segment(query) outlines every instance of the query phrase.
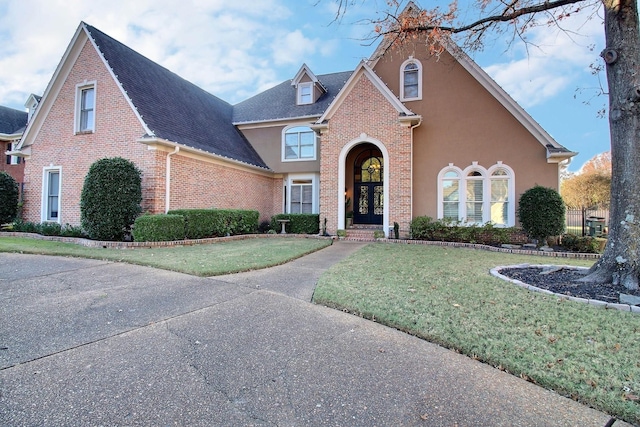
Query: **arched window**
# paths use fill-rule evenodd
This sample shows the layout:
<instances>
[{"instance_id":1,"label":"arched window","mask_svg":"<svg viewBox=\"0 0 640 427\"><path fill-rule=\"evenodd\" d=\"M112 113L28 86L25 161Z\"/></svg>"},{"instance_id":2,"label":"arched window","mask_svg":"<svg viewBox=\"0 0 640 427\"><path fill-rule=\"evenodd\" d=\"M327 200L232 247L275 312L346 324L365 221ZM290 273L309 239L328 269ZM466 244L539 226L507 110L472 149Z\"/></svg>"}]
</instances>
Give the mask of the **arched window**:
<instances>
[{"instance_id":1,"label":"arched window","mask_svg":"<svg viewBox=\"0 0 640 427\"><path fill-rule=\"evenodd\" d=\"M487 170L475 162L463 171L451 164L441 170L438 176L438 218L442 218L462 221L469 224L483 224L489 222L497 226L515 226L515 178L513 170L508 166L499 162ZM464 195L462 200L459 195Z\"/></svg>"},{"instance_id":2,"label":"arched window","mask_svg":"<svg viewBox=\"0 0 640 427\"><path fill-rule=\"evenodd\" d=\"M311 128L302 126L296 126L294 127L285 128L283 134L282 157L282 161L309 160L316 160L316 134Z\"/></svg>"},{"instance_id":3,"label":"arched window","mask_svg":"<svg viewBox=\"0 0 640 427\"><path fill-rule=\"evenodd\" d=\"M472 170L466 174L466 222L479 224L485 222L483 221L484 189L484 176L482 172L478 170Z\"/></svg>"},{"instance_id":4,"label":"arched window","mask_svg":"<svg viewBox=\"0 0 640 427\"><path fill-rule=\"evenodd\" d=\"M422 67L420 62L414 58L410 58L402 64L400 72L400 87L401 95L400 97L401 101L405 101L418 100L422 99Z\"/></svg>"}]
</instances>

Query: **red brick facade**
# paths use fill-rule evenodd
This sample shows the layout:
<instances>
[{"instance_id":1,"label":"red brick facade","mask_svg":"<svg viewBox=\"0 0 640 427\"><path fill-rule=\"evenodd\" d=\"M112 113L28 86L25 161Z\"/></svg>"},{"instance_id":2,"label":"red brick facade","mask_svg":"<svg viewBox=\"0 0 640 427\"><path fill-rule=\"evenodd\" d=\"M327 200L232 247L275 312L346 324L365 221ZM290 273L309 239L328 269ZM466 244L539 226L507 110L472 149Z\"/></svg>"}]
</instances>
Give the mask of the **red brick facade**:
<instances>
[{"instance_id":1,"label":"red brick facade","mask_svg":"<svg viewBox=\"0 0 640 427\"><path fill-rule=\"evenodd\" d=\"M166 152L152 150L136 141L147 133L117 84L90 42L86 41L78 58L73 64L32 143L31 155L25 166L25 201L23 216L26 221L42 222L43 170L50 167L59 168L61 185L59 222L63 224L80 225L80 197L85 177L91 164L99 159L109 157L122 157L133 161L142 172L143 211L151 213L165 213L166 171ZM177 153L171 160L171 208L204 208L208 207L257 209L264 220L281 211L281 179L273 178L269 172L251 172L251 168L233 165L225 166L223 161L216 163L189 158ZM95 83L95 132L77 134L74 130L77 84Z\"/></svg>"}]
</instances>

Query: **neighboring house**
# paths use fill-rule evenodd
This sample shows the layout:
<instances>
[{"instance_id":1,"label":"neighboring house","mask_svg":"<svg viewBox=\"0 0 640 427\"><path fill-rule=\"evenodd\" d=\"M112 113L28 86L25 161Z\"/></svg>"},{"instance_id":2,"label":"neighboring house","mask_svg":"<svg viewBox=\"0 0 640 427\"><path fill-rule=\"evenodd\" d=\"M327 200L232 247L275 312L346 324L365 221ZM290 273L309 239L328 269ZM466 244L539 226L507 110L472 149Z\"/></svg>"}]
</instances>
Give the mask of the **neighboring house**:
<instances>
[{"instance_id":1,"label":"neighboring house","mask_svg":"<svg viewBox=\"0 0 640 427\"><path fill-rule=\"evenodd\" d=\"M90 164L100 158L120 156L133 160L143 172L143 210L154 213L176 208L207 207L257 209L263 220L276 213L317 212L331 234L345 226L346 209L353 209L354 225L374 225L387 233L396 221L406 235L411 220L420 215L504 226L516 225L515 208L520 194L536 184L559 188L559 163L576 155L556 142L472 60L451 44L436 58L418 40L396 48L383 41L369 61L362 61L354 71L316 75L304 63L294 78L233 106L200 89L85 23L81 23L64 55L19 146L22 155L26 157L24 219L79 224L81 187Z\"/></svg>"},{"instance_id":2,"label":"neighboring house","mask_svg":"<svg viewBox=\"0 0 640 427\"><path fill-rule=\"evenodd\" d=\"M0 106L0 147L2 147L2 151L5 155L0 165L0 171L5 171L10 175L21 185L23 181L24 169L24 163L21 157L10 154L16 150L27 124L28 118L28 112L17 110L8 107Z\"/></svg>"}]
</instances>

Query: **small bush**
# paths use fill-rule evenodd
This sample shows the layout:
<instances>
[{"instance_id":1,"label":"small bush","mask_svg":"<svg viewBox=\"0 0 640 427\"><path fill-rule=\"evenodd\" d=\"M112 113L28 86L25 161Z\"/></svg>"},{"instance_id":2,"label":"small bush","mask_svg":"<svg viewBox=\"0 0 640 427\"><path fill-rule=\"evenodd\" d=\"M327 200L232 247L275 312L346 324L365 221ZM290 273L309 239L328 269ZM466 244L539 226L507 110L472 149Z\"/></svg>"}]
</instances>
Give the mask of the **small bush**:
<instances>
[{"instance_id":1,"label":"small bush","mask_svg":"<svg viewBox=\"0 0 640 427\"><path fill-rule=\"evenodd\" d=\"M13 231L19 232L32 233L40 233L39 224L38 224L31 222L24 222L20 220L19 220L14 223L13 227Z\"/></svg>"},{"instance_id":2,"label":"small bush","mask_svg":"<svg viewBox=\"0 0 640 427\"><path fill-rule=\"evenodd\" d=\"M384 238L385 236L384 232L381 230L375 230L374 233L374 238L377 239Z\"/></svg>"},{"instance_id":3,"label":"small bush","mask_svg":"<svg viewBox=\"0 0 640 427\"><path fill-rule=\"evenodd\" d=\"M73 226L69 224L65 224L61 229L60 232L60 236L67 237L83 238L87 236L86 235L83 231L81 227L79 227Z\"/></svg>"},{"instance_id":4,"label":"small bush","mask_svg":"<svg viewBox=\"0 0 640 427\"><path fill-rule=\"evenodd\" d=\"M285 228L288 233L301 234L318 234L320 230L319 220L319 214L279 214L272 217L271 222L271 228L280 231L282 226L276 221L281 220L289 220L290 222L286 224Z\"/></svg>"},{"instance_id":5,"label":"small bush","mask_svg":"<svg viewBox=\"0 0 640 427\"><path fill-rule=\"evenodd\" d=\"M270 221L263 221L259 224L258 228L258 232L264 234L269 232L270 230Z\"/></svg>"},{"instance_id":6,"label":"small bush","mask_svg":"<svg viewBox=\"0 0 640 427\"><path fill-rule=\"evenodd\" d=\"M219 237L230 235L252 234L258 231L259 212L254 210L210 209L181 209L169 211L169 214L181 215L184 217L186 230L186 238L191 239L198 239L212 237Z\"/></svg>"},{"instance_id":7,"label":"small bush","mask_svg":"<svg viewBox=\"0 0 640 427\"><path fill-rule=\"evenodd\" d=\"M467 225L460 222L445 219L435 220L427 216L421 216L414 219L410 225L410 230L412 238L418 240L425 240L455 242L475 243L482 244L493 245L509 243L521 243L523 237L520 230L514 227L496 227L490 223L485 224L481 226L473 225Z\"/></svg>"},{"instance_id":8,"label":"small bush","mask_svg":"<svg viewBox=\"0 0 640 427\"><path fill-rule=\"evenodd\" d=\"M89 237L96 240L121 241L127 234L141 210L140 204L142 199L141 180L141 172L132 161L117 157L101 159L91 165L85 179L82 191L80 204L82 228L86 231Z\"/></svg>"},{"instance_id":9,"label":"small bush","mask_svg":"<svg viewBox=\"0 0 640 427\"><path fill-rule=\"evenodd\" d=\"M62 228L60 224L55 222L44 222L39 225L39 233L46 236L60 236L60 235Z\"/></svg>"},{"instance_id":10,"label":"small bush","mask_svg":"<svg viewBox=\"0 0 640 427\"><path fill-rule=\"evenodd\" d=\"M185 239L185 221L184 216L171 214L160 214L158 215L142 215L135 220L133 231L134 241L143 242L170 241L181 240Z\"/></svg>"},{"instance_id":11,"label":"small bush","mask_svg":"<svg viewBox=\"0 0 640 427\"><path fill-rule=\"evenodd\" d=\"M564 232L565 222L565 205L560 195L556 190L537 185L526 191L520 198L518 211L519 219L523 229L531 238L536 239L540 242L545 242L547 237L560 235Z\"/></svg>"},{"instance_id":12,"label":"small bush","mask_svg":"<svg viewBox=\"0 0 640 427\"><path fill-rule=\"evenodd\" d=\"M591 253L602 253L607 239L597 238L586 236L582 237L571 234L563 234L561 241L561 246L567 250L572 252Z\"/></svg>"},{"instance_id":13,"label":"small bush","mask_svg":"<svg viewBox=\"0 0 640 427\"><path fill-rule=\"evenodd\" d=\"M18 212L19 194L19 190L18 183L6 172L0 170L0 224L12 222L16 217Z\"/></svg>"},{"instance_id":14,"label":"small bush","mask_svg":"<svg viewBox=\"0 0 640 427\"><path fill-rule=\"evenodd\" d=\"M346 237L347 235L347 234L346 230L342 229L338 229L336 232L337 236L340 237Z\"/></svg>"},{"instance_id":15,"label":"small bush","mask_svg":"<svg viewBox=\"0 0 640 427\"><path fill-rule=\"evenodd\" d=\"M396 222L394 222L393 230L394 232L394 236L397 241L399 238L399 224Z\"/></svg>"}]
</instances>

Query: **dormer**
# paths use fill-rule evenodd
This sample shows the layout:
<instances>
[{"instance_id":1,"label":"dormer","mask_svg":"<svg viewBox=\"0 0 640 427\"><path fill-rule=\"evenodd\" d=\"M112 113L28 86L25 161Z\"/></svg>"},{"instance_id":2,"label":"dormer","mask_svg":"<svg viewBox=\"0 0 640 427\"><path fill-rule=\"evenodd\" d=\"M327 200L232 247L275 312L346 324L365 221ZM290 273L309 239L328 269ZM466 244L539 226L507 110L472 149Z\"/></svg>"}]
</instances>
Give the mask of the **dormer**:
<instances>
[{"instance_id":1,"label":"dormer","mask_svg":"<svg viewBox=\"0 0 640 427\"><path fill-rule=\"evenodd\" d=\"M292 85L296 90L296 105L306 105L315 103L327 90L305 63L302 66L292 81Z\"/></svg>"},{"instance_id":2,"label":"dormer","mask_svg":"<svg viewBox=\"0 0 640 427\"><path fill-rule=\"evenodd\" d=\"M27 121L30 122L33 115L41 99L41 97L32 93L28 98L24 105L28 112L28 117Z\"/></svg>"}]
</instances>

